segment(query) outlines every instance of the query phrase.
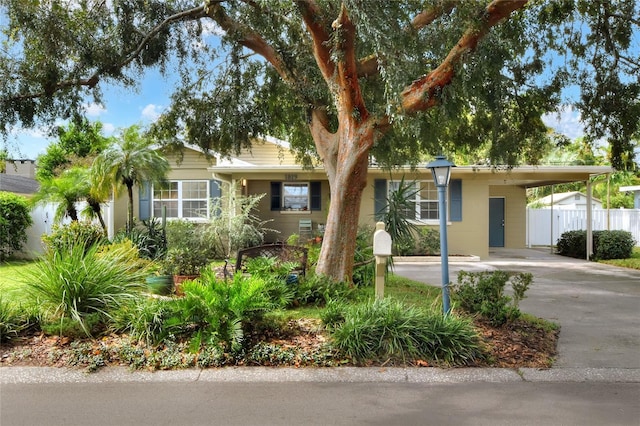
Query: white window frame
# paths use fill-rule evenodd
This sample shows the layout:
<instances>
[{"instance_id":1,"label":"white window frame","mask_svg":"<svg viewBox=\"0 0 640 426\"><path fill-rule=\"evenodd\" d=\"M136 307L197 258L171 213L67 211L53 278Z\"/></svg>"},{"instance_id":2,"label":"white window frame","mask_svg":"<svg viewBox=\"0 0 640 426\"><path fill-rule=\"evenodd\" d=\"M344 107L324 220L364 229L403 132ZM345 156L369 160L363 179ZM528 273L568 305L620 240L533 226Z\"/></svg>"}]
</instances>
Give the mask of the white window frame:
<instances>
[{"instance_id":1,"label":"white window frame","mask_svg":"<svg viewBox=\"0 0 640 426\"><path fill-rule=\"evenodd\" d=\"M152 189L152 212L155 217L156 215L156 202L168 202L177 201L177 216L171 216L167 215L167 220L182 219L197 222L207 221L209 219L210 211L210 181L203 179L195 179L193 180L170 180L166 183L171 184L177 183L177 199L168 198L168 199L156 198L155 185ZM206 198L184 198L184 183L204 183ZM195 217L189 216L184 216L185 203L190 201L206 202L206 210L204 215Z\"/></svg>"},{"instance_id":2,"label":"white window frame","mask_svg":"<svg viewBox=\"0 0 640 426\"><path fill-rule=\"evenodd\" d=\"M286 212L311 212L311 193L310 182L296 181L294 182L282 182L281 187L281 211ZM306 187L306 206L299 208L287 207L287 200L286 187L288 186L293 186ZM305 195L288 195L289 198L294 197L301 198ZM293 206L297 205L292 203L291 205Z\"/></svg>"},{"instance_id":3,"label":"white window frame","mask_svg":"<svg viewBox=\"0 0 640 426\"><path fill-rule=\"evenodd\" d=\"M420 190L416 191L415 197L412 201L415 207L415 214L413 218L409 218L410 222L418 224L434 225L438 225L439 223L438 192L437 188L432 180L418 180L414 183L420 185ZM422 219L422 210L421 205L428 202L436 204L436 218L430 218ZM388 190L389 196L400 184L401 180L390 180L388 186ZM424 189L424 185L430 185L429 192L435 194L435 199L428 198L422 199L422 193ZM445 193L447 207L449 202L448 197L449 197L448 190ZM446 209L447 219L447 223L449 220L448 216L449 214L449 208Z\"/></svg>"}]
</instances>

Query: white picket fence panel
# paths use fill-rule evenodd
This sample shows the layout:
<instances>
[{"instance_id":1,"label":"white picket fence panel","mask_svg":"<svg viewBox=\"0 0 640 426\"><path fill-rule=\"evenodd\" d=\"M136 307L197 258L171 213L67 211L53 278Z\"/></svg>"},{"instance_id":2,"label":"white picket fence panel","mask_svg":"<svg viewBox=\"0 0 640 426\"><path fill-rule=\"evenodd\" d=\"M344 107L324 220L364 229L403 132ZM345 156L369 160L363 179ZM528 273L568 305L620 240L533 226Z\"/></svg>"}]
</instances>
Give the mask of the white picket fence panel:
<instances>
[{"instance_id":1,"label":"white picket fence panel","mask_svg":"<svg viewBox=\"0 0 640 426\"><path fill-rule=\"evenodd\" d=\"M527 209L527 246L544 246L555 245L562 234L567 231L587 229L587 219L586 210L543 209ZM640 209L593 209L592 214L592 230L622 230L630 232L636 241L636 245L640 246Z\"/></svg>"}]
</instances>

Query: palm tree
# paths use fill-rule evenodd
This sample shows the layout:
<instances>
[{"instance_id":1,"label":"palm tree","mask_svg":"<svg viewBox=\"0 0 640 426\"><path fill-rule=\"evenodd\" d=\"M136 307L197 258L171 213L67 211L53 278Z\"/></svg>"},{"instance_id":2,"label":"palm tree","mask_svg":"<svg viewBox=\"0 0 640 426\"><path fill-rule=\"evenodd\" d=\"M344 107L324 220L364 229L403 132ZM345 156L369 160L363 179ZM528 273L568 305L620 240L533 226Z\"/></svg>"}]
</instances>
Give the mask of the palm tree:
<instances>
[{"instance_id":1,"label":"palm tree","mask_svg":"<svg viewBox=\"0 0 640 426\"><path fill-rule=\"evenodd\" d=\"M111 145L95 158L93 166L96 176L96 186L101 189L112 188L117 195L121 184L127 188L128 204L127 232L133 228L133 186L136 184L140 185L146 182L158 183L164 181L170 169L169 161L151 147L153 142L141 134L139 126L134 125L123 130L121 136Z\"/></svg>"},{"instance_id":2,"label":"palm tree","mask_svg":"<svg viewBox=\"0 0 640 426\"><path fill-rule=\"evenodd\" d=\"M55 214L54 220L58 222L67 216L73 221L78 221L78 212L76 207L76 203L86 198L88 191L85 174L78 167L64 172L58 177L54 177L43 179L40 183L40 188L31 200L35 204L54 203L58 204Z\"/></svg>"}]
</instances>

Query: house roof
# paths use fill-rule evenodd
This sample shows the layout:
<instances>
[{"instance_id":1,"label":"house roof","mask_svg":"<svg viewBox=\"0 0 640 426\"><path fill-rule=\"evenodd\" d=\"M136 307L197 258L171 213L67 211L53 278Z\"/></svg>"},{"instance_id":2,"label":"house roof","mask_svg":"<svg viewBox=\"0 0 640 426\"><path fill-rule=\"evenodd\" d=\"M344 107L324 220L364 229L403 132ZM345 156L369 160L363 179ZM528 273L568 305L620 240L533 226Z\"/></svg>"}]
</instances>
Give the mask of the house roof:
<instances>
[{"instance_id":1,"label":"house roof","mask_svg":"<svg viewBox=\"0 0 640 426\"><path fill-rule=\"evenodd\" d=\"M38 191L39 187L39 183L34 179L28 177L16 175L9 175L2 173L4 174L0 174L0 191L11 192L21 194L32 194Z\"/></svg>"},{"instance_id":2,"label":"house roof","mask_svg":"<svg viewBox=\"0 0 640 426\"><path fill-rule=\"evenodd\" d=\"M550 205L551 203L556 204L567 199L575 197L576 195L580 195L586 198L586 194L578 191L573 191L571 192L557 193L546 196L539 199L535 201L536 205L538 203L545 205ZM592 201L600 203L601 201L593 196Z\"/></svg>"},{"instance_id":3,"label":"house roof","mask_svg":"<svg viewBox=\"0 0 640 426\"><path fill-rule=\"evenodd\" d=\"M628 192L626 191L635 192L640 191L640 185L636 185L632 186L623 186L619 187L619 191L622 192Z\"/></svg>"},{"instance_id":4,"label":"house roof","mask_svg":"<svg viewBox=\"0 0 640 426\"><path fill-rule=\"evenodd\" d=\"M515 167L467 166L459 166L452 169L452 178L481 178L488 181L489 185L514 185L528 188L533 187L588 180L590 177L614 172L612 168L607 166L539 166L523 165ZM230 159L219 158L217 164L208 168L218 177L237 175L270 174L276 173L285 174L295 174L304 172L305 176L322 178L327 176L321 165L311 169L306 169L296 163L294 155L290 152L288 143L275 138L267 137L261 137L264 144L256 146L253 153L247 152ZM377 165L369 165L369 175L389 176L389 171ZM425 179L431 179L431 175L424 165L420 165L415 169L425 172ZM397 169L394 173L410 172L410 167Z\"/></svg>"}]
</instances>

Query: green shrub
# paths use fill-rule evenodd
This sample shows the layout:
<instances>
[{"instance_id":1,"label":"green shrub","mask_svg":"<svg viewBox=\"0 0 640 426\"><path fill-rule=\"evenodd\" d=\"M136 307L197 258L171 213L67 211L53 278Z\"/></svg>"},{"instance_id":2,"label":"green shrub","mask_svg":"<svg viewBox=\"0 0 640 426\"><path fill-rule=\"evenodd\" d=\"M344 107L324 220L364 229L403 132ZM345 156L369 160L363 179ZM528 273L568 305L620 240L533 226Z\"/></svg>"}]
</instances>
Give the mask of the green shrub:
<instances>
[{"instance_id":1,"label":"green shrub","mask_svg":"<svg viewBox=\"0 0 640 426\"><path fill-rule=\"evenodd\" d=\"M151 219L142 221L142 223L137 223L129 232L123 230L114 236L114 243L125 239L129 239L135 244L138 249L140 257L149 260L156 260L163 259L167 251L167 239L165 230L160 222L156 217Z\"/></svg>"},{"instance_id":2,"label":"green shrub","mask_svg":"<svg viewBox=\"0 0 640 426\"><path fill-rule=\"evenodd\" d=\"M138 295L148 274L144 266L132 252L134 248L124 245L101 253L96 245L87 248L82 244L77 244L66 249L46 252L44 259L27 272L25 278L27 291L40 307L45 316L50 322L61 321L67 318L78 324L87 335L91 335L92 329L88 319L91 314L97 314L106 319L123 302Z\"/></svg>"},{"instance_id":3,"label":"green shrub","mask_svg":"<svg viewBox=\"0 0 640 426\"><path fill-rule=\"evenodd\" d=\"M214 258L214 251L207 239L204 226L195 224L185 220L173 220L166 224L167 253L163 262L166 273L174 275L198 275L203 268Z\"/></svg>"},{"instance_id":4,"label":"green shrub","mask_svg":"<svg viewBox=\"0 0 640 426\"><path fill-rule=\"evenodd\" d=\"M51 234L43 235L42 240L47 251L52 252L59 252L68 251L73 247L82 247L86 250L95 245L107 242L103 230L100 226L88 222L78 221L74 221L66 225L53 225Z\"/></svg>"},{"instance_id":5,"label":"green shrub","mask_svg":"<svg viewBox=\"0 0 640 426\"><path fill-rule=\"evenodd\" d=\"M22 250L23 245L27 242L27 236L26 231L32 223L32 220L27 200L25 198L12 193L0 191L0 260L4 260L13 253Z\"/></svg>"},{"instance_id":6,"label":"green shrub","mask_svg":"<svg viewBox=\"0 0 640 426\"><path fill-rule=\"evenodd\" d=\"M586 259L586 231L582 230L577 230L575 231L568 231L562 234L557 243L557 253L564 256Z\"/></svg>"},{"instance_id":7,"label":"green shrub","mask_svg":"<svg viewBox=\"0 0 640 426\"><path fill-rule=\"evenodd\" d=\"M335 282L329 277L318 275L311 275L303 279L296 288L295 300L298 305L312 305L321 306L326 304L331 300L346 300L352 297L355 293L356 289L345 282Z\"/></svg>"},{"instance_id":8,"label":"green shrub","mask_svg":"<svg viewBox=\"0 0 640 426\"><path fill-rule=\"evenodd\" d=\"M618 230L608 231L604 230L592 231L593 251L593 257L596 259L623 259L631 257L635 242L630 232ZM581 259L586 259L586 252L587 230L577 230L563 233L558 241L557 246L558 254Z\"/></svg>"},{"instance_id":9,"label":"green shrub","mask_svg":"<svg viewBox=\"0 0 640 426\"><path fill-rule=\"evenodd\" d=\"M186 326L183 322L178 299L169 300L150 298L151 299L131 300L122 304L112 313L111 320L113 331L127 333L137 341L141 341L150 346L159 344L185 332Z\"/></svg>"},{"instance_id":10,"label":"green shrub","mask_svg":"<svg viewBox=\"0 0 640 426\"><path fill-rule=\"evenodd\" d=\"M334 347L357 362L396 360L405 361L418 359L453 365L471 364L482 356L479 339L470 321L453 315L444 316L440 313L409 306L389 297L372 303L331 306L325 313L322 318L330 332Z\"/></svg>"},{"instance_id":11,"label":"green shrub","mask_svg":"<svg viewBox=\"0 0 640 426\"><path fill-rule=\"evenodd\" d=\"M624 259L631 258L635 244L635 242L630 232L619 230L614 230L612 231L601 231L598 237L597 246L594 242L595 258L605 260L612 259Z\"/></svg>"},{"instance_id":12,"label":"green shrub","mask_svg":"<svg viewBox=\"0 0 640 426\"><path fill-rule=\"evenodd\" d=\"M438 230L433 228L427 227L421 227L418 234L416 244L416 255L436 255L440 254L440 234Z\"/></svg>"},{"instance_id":13,"label":"green shrub","mask_svg":"<svg viewBox=\"0 0 640 426\"><path fill-rule=\"evenodd\" d=\"M461 308L470 313L479 314L492 324L498 326L518 318L521 314L518 307L519 303L523 298L532 281L532 274L528 273L511 274L501 270L496 271L474 272L459 271L457 284L451 287L451 295L453 300L459 304ZM504 289L509 280L513 290L513 297L504 295Z\"/></svg>"}]
</instances>

